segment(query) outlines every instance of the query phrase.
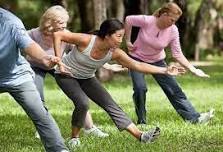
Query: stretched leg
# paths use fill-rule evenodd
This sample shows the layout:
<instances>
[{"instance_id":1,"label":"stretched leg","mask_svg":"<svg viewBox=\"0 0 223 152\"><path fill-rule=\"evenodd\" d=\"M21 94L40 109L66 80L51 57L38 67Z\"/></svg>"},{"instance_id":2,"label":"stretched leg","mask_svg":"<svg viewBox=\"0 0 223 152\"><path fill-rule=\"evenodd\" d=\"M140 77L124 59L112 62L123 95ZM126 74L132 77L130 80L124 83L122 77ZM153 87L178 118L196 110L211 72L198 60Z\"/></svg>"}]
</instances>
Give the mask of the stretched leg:
<instances>
[{"instance_id":1,"label":"stretched leg","mask_svg":"<svg viewBox=\"0 0 223 152\"><path fill-rule=\"evenodd\" d=\"M109 94L100 84L96 78L91 78L91 79L80 81L80 84L82 88L86 93L89 97L91 99L97 104L105 110L110 116L113 121L116 125L119 130L126 130L132 135L139 140L143 142L150 142L154 140L159 134L159 127L157 130L157 128L144 132L140 131L136 126L126 115L122 110L115 102Z\"/></svg>"},{"instance_id":2,"label":"stretched leg","mask_svg":"<svg viewBox=\"0 0 223 152\"><path fill-rule=\"evenodd\" d=\"M89 78L91 79L83 80L79 80L80 85L83 90L91 100L92 100L98 105L101 107L109 114L113 121L120 130L126 129L128 125L132 123L132 122L121 109L115 102L109 94L101 85L99 81L95 78Z\"/></svg>"},{"instance_id":3,"label":"stretched leg","mask_svg":"<svg viewBox=\"0 0 223 152\"><path fill-rule=\"evenodd\" d=\"M63 138L61 136L59 129L54 120L50 114L45 108L42 103L38 92L33 82L27 82L20 85L12 88L8 90L7 90L13 97L22 107L33 122L34 123L44 145L47 152L61 152L61 151L66 149Z\"/></svg>"},{"instance_id":4,"label":"stretched leg","mask_svg":"<svg viewBox=\"0 0 223 152\"><path fill-rule=\"evenodd\" d=\"M197 122L200 115L195 109L187 98L178 84L176 80L173 76L157 74L154 74L153 76L164 92L175 109L180 116L185 120L193 122ZM162 66L166 66L165 62L163 61L161 61L156 63L153 65Z\"/></svg>"},{"instance_id":5,"label":"stretched leg","mask_svg":"<svg viewBox=\"0 0 223 152\"><path fill-rule=\"evenodd\" d=\"M133 100L135 105L135 109L138 119L137 123L140 124L146 124L146 96L147 88L144 76L144 74L133 70L130 70L130 74L132 79L133 87L133 92L134 90L133 96Z\"/></svg>"}]
</instances>

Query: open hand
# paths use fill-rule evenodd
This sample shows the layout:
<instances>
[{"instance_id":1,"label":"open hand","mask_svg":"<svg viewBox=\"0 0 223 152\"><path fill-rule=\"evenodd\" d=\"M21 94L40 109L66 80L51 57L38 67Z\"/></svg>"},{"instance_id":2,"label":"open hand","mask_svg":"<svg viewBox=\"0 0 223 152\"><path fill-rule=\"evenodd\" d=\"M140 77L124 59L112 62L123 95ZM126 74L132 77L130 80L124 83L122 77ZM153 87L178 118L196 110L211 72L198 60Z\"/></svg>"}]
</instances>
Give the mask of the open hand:
<instances>
[{"instance_id":1,"label":"open hand","mask_svg":"<svg viewBox=\"0 0 223 152\"><path fill-rule=\"evenodd\" d=\"M200 69L197 69L193 71L194 74L199 77L204 77L209 78L210 76L206 74Z\"/></svg>"},{"instance_id":2,"label":"open hand","mask_svg":"<svg viewBox=\"0 0 223 152\"><path fill-rule=\"evenodd\" d=\"M178 67L174 65L171 65L167 67L167 74L170 75L175 76L184 74L186 72L185 68L181 67Z\"/></svg>"},{"instance_id":3,"label":"open hand","mask_svg":"<svg viewBox=\"0 0 223 152\"><path fill-rule=\"evenodd\" d=\"M110 70L114 72L117 72L128 71L128 68L126 68L119 64L109 64L109 65L108 67L108 63L107 66L103 66L104 68Z\"/></svg>"}]
</instances>

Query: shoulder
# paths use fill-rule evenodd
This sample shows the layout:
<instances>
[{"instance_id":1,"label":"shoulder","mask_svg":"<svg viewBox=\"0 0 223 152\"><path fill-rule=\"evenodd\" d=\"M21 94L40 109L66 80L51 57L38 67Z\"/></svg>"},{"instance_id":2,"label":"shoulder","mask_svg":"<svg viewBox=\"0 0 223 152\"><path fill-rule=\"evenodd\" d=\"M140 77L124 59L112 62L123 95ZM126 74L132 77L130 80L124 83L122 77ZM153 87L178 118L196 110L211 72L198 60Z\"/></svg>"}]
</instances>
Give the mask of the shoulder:
<instances>
[{"instance_id":1,"label":"shoulder","mask_svg":"<svg viewBox=\"0 0 223 152\"><path fill-rule=\"evenodd\" d=\"M145 22L148 24L155 24L156 18L155 16L151 15L143 15L145 16L144 19L145 17Z\"/></svg>"},{"instance_id":2,"label":"shoulder","mask_svg":"<svg viewBox=\"0 0 223 152\"><path fill-rule=\"evenodd\" d=\"M38 37L40 36L40 32L39 28L35 28L28 30L28 34L33 38Z\"/></svg>"},{"instance_id":3,"label":"shoulder","mask_svg":"<svg viewBox=\"0 0 223 152\"><path fill-rule=\"evenodd\" d=\"M4 9L0 8L1 20L2 21L9 25L13 25L13 27L24 28L24 26L21 20L15 15L9 11L8 11Z\"/></svg>"},{"instance_id":4,"label":"shoulder","mask_svg":"<svg viewBox=\"0 0 223 152\"><path fill-rule=\"evenodd\" d=\"M118 48L117 48L113 50L112 57L114 60L126 54L122 49Z\"/></svg>"},{"instance_id":5,"label":"shoulder","mask_svg":"<svg viewBox=\"0 0 223 152\"><path fill-rule=\"evenodd\" d=\"M176 33L178 33L178 28L175 24L171 26L171 32Z\"/></svg>"}]
</instances>

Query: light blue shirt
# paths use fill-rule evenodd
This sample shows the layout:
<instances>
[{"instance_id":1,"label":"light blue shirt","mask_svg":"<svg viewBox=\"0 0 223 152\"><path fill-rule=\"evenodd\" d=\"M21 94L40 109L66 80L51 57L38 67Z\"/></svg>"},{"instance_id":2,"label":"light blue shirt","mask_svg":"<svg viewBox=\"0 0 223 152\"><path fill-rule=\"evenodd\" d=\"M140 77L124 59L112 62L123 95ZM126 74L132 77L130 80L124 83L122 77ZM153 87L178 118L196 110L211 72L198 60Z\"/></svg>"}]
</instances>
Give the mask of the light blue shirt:
<instances>
[{"instance_id":1,"label":"light blue shirt","mask_svg":"<svg viewBox=\"0 0 223 152\"><path fill-rule=\"evenodd\" d=\"M6 87L15 86L23 83L29 81L33 81L33 77L32 79L33 72L29 64L21 54L20 50L21 50L29 46L33 41L29 36L21 20L17 17L8 11L1 8L0 9L0 87Z\"/></svg>"}]
</instances>

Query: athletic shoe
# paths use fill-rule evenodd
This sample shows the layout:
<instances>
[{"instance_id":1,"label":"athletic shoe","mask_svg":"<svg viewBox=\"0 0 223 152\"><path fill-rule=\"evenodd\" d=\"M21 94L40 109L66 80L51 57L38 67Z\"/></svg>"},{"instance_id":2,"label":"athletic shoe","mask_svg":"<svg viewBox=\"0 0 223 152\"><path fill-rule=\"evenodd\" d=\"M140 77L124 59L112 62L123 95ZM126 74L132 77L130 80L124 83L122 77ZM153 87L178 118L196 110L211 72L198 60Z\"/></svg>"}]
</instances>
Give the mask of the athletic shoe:
<instances>
[{"instance_id":1,"label":"athletic shoe","mask_svg":"<svg viewBox=\"0 0 223 152\"><path fill-rule=\"evenodd\" d=\"M40 136L38 132L36 130L35 134L35 138L37 139L40 139Z\"/></svg>"},{"instance_id":2,"label":"athletic shoe","mask_svg":"<svg viewBox=\"0 0 223 152\"><path fill-rule=\"evenodd\" d=\"M75 148L79 147L81 143L80 144L80 139L78 138L73 138L69 139L69 141L67 143L67 145L70 150L74 150Z\"/></svg>"},{"instance_id":3,"label":"athletic shoe","mask_svg":"<svg viewBox=\"0 0 223 152\"><path fill-rule=\"evenodd\" d=\"M107 137L110 135L106 133L101 130L95 126L93 124L93 127L89 129L84 129L84 133L88 135L91 135L102 138Z\"/></svg>"},{"instance_id":4,"label":"athletic shoe","mask_svg":"<svg viewBox=\"0 0 223 152\"><path fill-rule=\"evenodd\" d=\"M214 117L214 109L209 110L211 111L205 113L201 113L199 118L198 119L198 123L203 124L207 124L211 119L212 118Z\"/></svg>"},{"instance_id":5,"label":"athletic shoe","mask_svg":"<svg viewBox=\"0 0 223 152\"><path fill-rule=\"evenodd\" d=\"M149 143L153 142L157 137L158 139L158 137L160 134L160 129L161 128L157 127L155 128L154 128L146 132L143 132L140 138L140 141L145 143Z\"/></svg>"},{"instance_id":6,"label":"athletic shoe","mask_svg":"<svg viewBox=\"0 0 223 152\"><path fill-rule=\"evenodd\" d=\"M60 152L70 152L67 150L63 150Z\"/></svg>"}]
</instances>

